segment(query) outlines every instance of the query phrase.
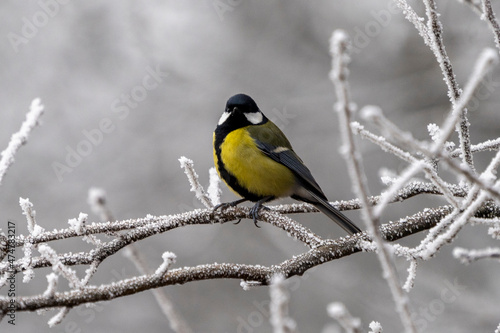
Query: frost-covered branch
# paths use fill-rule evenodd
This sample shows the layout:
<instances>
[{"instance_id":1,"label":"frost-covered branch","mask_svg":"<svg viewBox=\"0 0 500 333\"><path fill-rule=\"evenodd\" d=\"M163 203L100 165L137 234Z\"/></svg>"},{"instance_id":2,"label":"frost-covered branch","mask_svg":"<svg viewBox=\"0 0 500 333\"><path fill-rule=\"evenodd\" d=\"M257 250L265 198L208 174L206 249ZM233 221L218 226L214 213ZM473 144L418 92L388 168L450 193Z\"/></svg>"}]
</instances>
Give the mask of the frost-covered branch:
<instances>
[{"instance_id":1,"label":"frost-covered branch","mask_svg":"<svg viewBox=\"0 0 500 333\"><path fill-rule=\"evenodd\" d=\"M500 258L500 248L488 248L480 250L469 250L462 248L458 247L453 250L453 256L458 259L465 264L469 264L474 261L487 258L498 259Z\"/></svg>"},{"instance_id":2,"label":"frost-covered branch","mask_svg":"<svg viewBox=\"0 0 500 333\"><path fill-rule=\"evenodd\" d=\"M197 199L203 203L206 208L212 208L213 204L210 197L205 191L199 181L199 177L194 169L194 165L193 161L183 156L179 160L182 168L183 168L191 186L191 191L195 193Z\"/></svg>"},{"instance_id":3,"label":"frost-covered branch","mask_svg":"<svg viewBox=\"0 0 500 333\"><path fill-rule=\"evenodd\" d=\"M359 234L353 237L345 237L334 240L325 240L322 245L275 265L271 266L237 264L233 263L218 263L201 265L192 267L171 268L160 278L154 274L147 274L136 277L98 286L87 285L83 290L72 290L64 292L57 292L49 298L40 295L20 297L16 298L17 311L32 311L44 308L61 307L71 307L86 303L109 300L160 287L210 279L236 279L248 281L258 281L262 285L269 284L276 272L280 272L287 278L297 275L302 275L309 269L328 262L362 251L363 249L359 244L361 240L369 240L365 234ZM380 226L380 231L383 238L388 241L394 241L430 228L449 214L452 210L452 206L444 206L431 209ZM60 263L68 267L74 265L90 265L94 259L88 254L79 253L59 255ZM485 218L500 217L500 208L490 202L479 209L475 216ZM52 266L50 262L44 258L34 257L33 262L33 268ZM7 298L0 297L0 311L5 311L9 303Z\"/></svg>"},{"instance_id":4,"label":"frost-covered branch","mask_svg":"<svg viewBox=\"0 0 500 333\"><path fill-rule=\"evenodd\" d=\"M33 244L84 236L102 234L107 234L122 231L131 230L142 227L148 224L162 223L170 223L169 230L187 225L216 223L214 222L223 223L237 220L241 218L247 218L249 208L245 207L234 207L225 210L214 215L211 210L197 210L183 214L164 216L153 216L149 215L144 218L132 219L112 222L98 223L93 222L87 225L80 235L72 228L62 229L54 231L45 231L28 240ZM442 195L439 189L434 185L430 183L416 182L411 182L399 191L389 202L401 202L415 196L425 194ZM262 214L275 212L282 214L290 214L319 212L313 205L302 203L296 204L285 204L273 206L268 206L271 211L263 211ZM361 202L357 199L331 203L341 211L350 210L356 210L362 207ZM449 184L449 188L453 195L459 197L465 197L466 193L465 189L457 185ZM27 237L21 235L15 238L15 247L23 246L28 241ZM379 203L381 196L371 196L367 199L370 205L375 205ZM212 217L217 217L217 221L213 221ZM2 263L0 263L0 273L2 270ZM280 225L278 220L275 225ZM292 228L290 225L285 227Z\"/></svg>"},{"instance_id":5,"label":"frost-covered branch","mask_svg":"<svg viewBox=\"0 0 500 333\"><path fill-rule=\"evenodd\" d=\"M450 185L443 180L437 173L434 167L428 163L421 163L418 159L408 152L401 149L390 143L382 136L378 136L366 130L359 123L355 122L351 124L351 126L354 132L360 135L364 138L378 145L385 151L389 152L412 165L414 169L408 168L411 170L405 175L401 175L397 181L392 184L390 189L385 194L380 204L376 208L376 214L380 214L387 204L391 202L391 198L404 186L407 182L417 171L416 167L421 167L427 176L444 195L448 201L457 207L458 203L453 193L449 187ZM369 119L380 124L384 118L380 109L376 108L377 112L371 111ZM367 108L362 109L365 111L365 118Z\"/></svg>"},{"instance_id":6,"label":"frost-covered branch","mask_svg":"<svg viewBox=\"0 0 500 333\"><path fill-rule=\"evenodd\" d=\"M273 333L291 333L296 332L296 324L294 320L288 316L288 311L289 295L285 285L285 277L279 273L271 278L270 293L271 302L270 305L270 321L273 327Z\"/></svg>"},{"instance_id":7,"label":"frost-covered branch","mask_svg":"<svg viewBox=\"0 0 500 333\"><path fill-rule=\"evenodd\" d=\"M433 52L437 60L448 88L448 95L452 105L454 107L461 94L461 90L456 80L456 77L450 60L445 49L443 38L443 29L442 24L439 19L439 14L437 10L437 6L435 0L424 0L424 4L426 8L427 22L429 33L431 40L430 48ZM459 139L462 159L473 173L475 169L473 159L470 147L471 143L469 129L470 124L467 118L467 110L465 107L460 110L461 119L459 125L457 125L457 131L459 135Z\"/></svg>"},{"instance_id":8,"label":"frost-covered branch","mask_svg":"<svg viewBox=\"0 0 500 333\"><path fill-rule=\"evenodd\" d=\"M450 101L449 111L443 124L428 124L429 139L416 140L417 135L396 125L376 106L363 107L358 120L350 95L348 37L343 31L336 31L331 39L332 63L331 78L335 87L342 142L341 152L346 160L356 198L331 203L341 211L360 209L368 231L353 236L330 239L314 233L289 214L318 212L311 204L303 203L270 206L260 212L260 220L270 228L275 227L304 245L303 252L268 266L231 263L206 263L186 268L168 248L164 250L162 263L153 268L137 250L136 244L157 235L179 228L194 228L200 225L220 224L241 219L251 219L249 206L230 207L222 211L213 211L213 207L220 203L220 180L214 167L209 170L209 186L205 191L195 170L193 161L182 156L179 160L190 184L190 189L206 208L173 215L151 216L136 219L116 220L107 206L104 190L96 189L90 190L88 200L92 210L101 222L91 222L87 214L81 213L68 221L69 226L60 230L46 231L37 221L33 204L27 199L20 198L19 203L28 225L28 233L9 239L9 246L22 250L23 258L7 260L6 237L0 233L0 286L5 286L9 274L24 274L23 282L28 282L43 268L50 268L45 289L29 295L15 297L16 311L58 310L49 321L50 326L60 323L74 306L112 300L151 289L175 332L191 332L185 321L177 312L161 287L214 279L237 279L245 290L271 285L271 324L276 332L294 332L296 323L288 316L288 296L285 279L302 275L310 269L359 252L376 252L405 330L415 332L416 326L410 310L407 292L417 283L417 268L448 244L454 242L465 226L488 230L485 236L500 239L500 182L496 174L500 164L500 137L472 145L467 110L467 106L498 59L498 50L486 49L479 55L462 92L445 48L443 28L435 0L424 0L425 17L419 16L406 0L394 0L434 54L447 87ZM388 154L401 159L407 165L400 174L390 171L390 177L382 177L387 188L379 195L370 196L362 159L355 135L372 142ZM0 184L16 153L38 121L44 108L35 99L20 131L13 135L0 161ZM135 276L97 284L92 279L105 260L120 252L125 254L139 270ZM390 204L396 204L418 195L427 197L439 196L439 204L432 204L411 215L389 222L381 220ZM493 32L496 47L500 50L500 29L490 0L465 0L489 24ZM453 255L465 264L485 258L500 259L500 247L481 249L454 248ZM329 307L329 312L348 332L362 332L361 321L353 318L340 303ZM85 251L58 252L56 244L61 240L85 241ZM408 276L403 286L397 274L395 257L406 258ZM474 163L475 155L486 151L497 151L486 155L491 160L483 173ZM412 248L397 240L429 229ZM6 295L0 297L0 318L5 315L12 300ZM382 326L373 320L369 326L372 333L382 333ZM365 123L375 123L378 127L372 132L365 128ZM413 180L419 174L425 174L427 181ZM458 142L454 137L455 130L458 134ZM80 270L75 266L84 266L85 270Z\"/></svg>"},{"instance_id":9,"label":"frost-covered branch","mask_svg":"<svg viewBox=\"0 0 500 333\"><path fill-rule=\"evenodd\" d=\"M491 0L459 0L467 4L480 16L481 20L485 20L488 24L492 31L496 48L500 51L500 26L491 5Z\"/></svg>"},{"instance_id":10,"label":"frost-covered branch","mask_svg":"<svg viewBox=\"0 0 500 333\"><path fill-rule=\"evenodd\" d=\"M426 45L430 46L432 42L428 29L424 22L424 18L419 16L412 7L408 4L406 0L394 0L397 6L401 9L404 14L406 19L414 25L420 35L423 39Z\"/></svg>"},{"instance_id":11,"label":"frost-covered branch","mask_svg":"<svg viewBox=\"0 0 500 333\"><path fill-rule=\"evenodd\" d=\"M0 167L0 186L8 169L12 164L14 160L15 155L22 145L26 143L29 136L34 127L39 124L39 120L43 112L44 108L39 98L35 98L31 103L29 112L27 113L25 121L22 124L20 129L17 133L13 134L9 143L6 149L1 152Z\"/></svg>"},{"instance_id":12,"label":"frost-covered branch","mask_svg":"<svg viewBox=\"0 0 500 333\"><path fill-rule=\"evenodd\" d=\"M165 315L169 322L170 326L175 333L191 333L192 331L186 321L182 316L175 308L174 304L170 300L163 289L153 289L152 292L160 308ZM106 203L106 194L104 190L99 188L90 188L88 195L88 203L95 214L99 216L102 222L110 221L114 220L113 216ZM149 268L145 260L135 246L132 244L125 248L125 255L135 266L140 273L144 275L151 273ZM160 267L155 272L155 274L165 274L169 268L175 261L175 254L169 252L165 252L162 257L164 261Z\"/></svg>"},{"instance_id":13,"label":"frost-covered branch","mask_svg":"<svg viewBox=\"0 0 500 333\"><path fill-rule=\"evenodd\" d=\"M369 193L365 174L362 166L361 155L356 146L350 120L353 111L351 107L351 102L349 96L349 88L347 80L348 74L347 65L349 61L349 54L347 49L349 45L349 37L342 31L338 30L333 33L331 40L332 69L331 78L334 84L337 98L336 110L339 114L340 122L339 121L341 135L344 147L343 146L344 157L346 160L352 183L356 194L363 204L363 215L369 234L373 239L377 249L377 254L383 270L383 275L389 286L402 322L406 332L417 332L416 328L412 318L408 300L404 294L398 278L393 256L380 231L377 227L379 223L379 215L374 214L372 207L368 204L368 195Z\"/></svg>"},{"instance_id":14,"label":"frost-covered branch","mask_svg":"<svg viewBox=\"0 0 500 333\"><path fill-rule=\"evenodd\" d=\"M481 0L482 10L483 14L481 18L487 21L489 25L492 30L494 37L495 44L498 50L500 51L500 26L491 5L491 1L489 0Z\"/></svg>"}]
</instances>

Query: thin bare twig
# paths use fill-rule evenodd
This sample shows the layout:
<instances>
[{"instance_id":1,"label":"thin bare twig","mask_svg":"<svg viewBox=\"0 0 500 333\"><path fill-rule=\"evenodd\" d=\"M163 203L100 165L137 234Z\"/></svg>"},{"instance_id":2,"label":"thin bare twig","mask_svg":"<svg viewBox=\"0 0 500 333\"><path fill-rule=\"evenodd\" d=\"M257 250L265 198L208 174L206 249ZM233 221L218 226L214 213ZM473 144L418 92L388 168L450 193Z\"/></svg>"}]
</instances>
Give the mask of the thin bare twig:
<instances>
[{"instance_id":1,"label":"thin bare twig","mask_svg":"<svg viewBox=\"0 0 500 333\"><path fill-rule=\"evenodd\" d=\"M142 291L169 285L183 284L194 281L201 281L211 279L242 279L246 281L257 281L264 285L269 284L272 276L277 272L281 272L287 278L297 275L301 275L311 268L352 254L363 250L359 245L360 240L368 240L364 234L358 234L354 237L346 237L335 240L327 240L320 246L273 266L230 264L211 264L171 269L159 279L156 275L146 275L130 279L125 279L111 284L98 286L86 286L84 290L76 290L56 293L49 298L41 296L17 297L15 301L17 305L17 311L34 311L40 309L66 306L71 307L86 303L109 300L137 293ZM383 238L388 241L394 241L430 228L452 212L452 206L442 206L435 208L431 208L408 217L380 226L380 231ZM94 261L90 255L80 257L80 253L60 256L61 263L67 266L76 265L89 265ZM500 208L491 202L487 202L476 212L475 217L486 218L500 217ZM50 262L40 258L33 258L33 268L50 266ZM6 297L0 297L0 312L7 310L10 300Z\"/></svg>"},{"instance_id":2,"label":"thin bare twig","mask_svg":"<svg viewBox=\"0 0 500 333\"><path fill-rule=\"evenodd\" d=\"M415 332L417 331L411 315L408 299L404 294L398 279L393 257L386 244L377 226L379 221L373 212L372 207L368 205L368 188L366 182L366 177L363 170L360 154L355 145L354 140L354 135L350 125L350 119L352 111L350 102L348 82L347 81L348 74L347 65L349 56L347 50L349 43L348 35L343 31L337 30L333 34L331 40L332 69L331 78L334 84L337 98L336 109L339 115L340 120L339 124L344 147L344 156L348 165L350 175L356 194L363 204L363 216L370 235L372 236L377 246L377 254L383 270L385 278L390 288L393 297L396 304L396 308L406 332Z\"/></svg>"},{"instance_id":3,"label":"thin bare twig","mask_svg":"<svg viewBox=\"0 0 500 333\"><path fill-rule=\"evenodd\" d=\"M430 47L434 54L437 60L448 88L448 95L453 107L460 97L461 91L456 80L456 77L450 60L445 49L443 38L443 29L439 17L435 0L424 0L424 4L426 8L426 13L428 20L428 28L432 43L431 43ZM461 155L464 162L474 174L475 169L470 147L471 143L469 129L470 124L467 118L467 110L465 107L460 110L461 121L457 126L457 131L459 136Z\"/></svg>"},{"instance_id":4,"label":"thin bare twig","mask_svg":"<svg viewBox=\"0 0 500 333\"><path fill-rule=\"evenodd\" d=\"M152 293L160 308L166 317L173 331L177 333L191 333L192 331L187 322L177 310L166 294L163 289L157 288L159 289L152 289ZM107 202L105 192L103 189L93 188L89 190L88 198L88 202L95 214L99 216L102 222L110 221L114 220L113 215L108 207L106 203ZM131 244L125 248L125 255L135 266L140 273L144 275L151 274L151 271L140 253L134 245L135 244Z\"/></svg>"},{"instance_id":5,"label":"thin bare twig","mask_svg":"<svg viewBox=\"0 0 500 333\"><path fill-rule=\"evenodd\" d=\"M43 113L44 107L40 103L40 99L36 98L31 103L30 109L26 116L25 122L24 120L19 131L12 135L11 139L6 149L1 153L0 166L0 186L8 169L14 161L14 157L20 147L26 143L29 136L34 127L39 124L39 119Z\"/></svg>"},{"instance_id":6,"label":"thin bare twig","mask_svg":"<svg viewBox=\"0 0 500 333\"><path fill-rule=\"evenodd\" d=\"M144 275L140 277L118 281L111 284L98 286L86 286L85 292L77 290L56 293L49 299L41 296L21 297L16 297L17 311L32 311L43 308L67 306L74 306L90 302L103 301L134 294L142 291L169 285L182 284L189 282L223 278L242 279L248 281L258 281L263 285L269 284L272 276L277 272L283 273L286 278L297 275L301 275L312 267L362 251L362 248L358 246L360 239L367 239L365 234L357 234L356 237L345 237L334 240L325 241L323 245L319 246L276 265L271 266L232 264L211 264L171 269L160 279L153 279L153 275ZM381 225L380 230L385 240L393 241L401 238L432 227L440 220L452 211L450 206L442 206L404 218L399 221ZM78 254L60 256L61 263L67 266L76 265L88 265L92 263L92 257L79 258ZM491 212L496 212L500 217L500 208L496 209L490 205L483 208L477 215L484 217L491 217ZM39 258L33 258L33 268L48 267L51 263ZM9 298L0 297L0 312L8 308Z\"/></svg>"}]
</instances>

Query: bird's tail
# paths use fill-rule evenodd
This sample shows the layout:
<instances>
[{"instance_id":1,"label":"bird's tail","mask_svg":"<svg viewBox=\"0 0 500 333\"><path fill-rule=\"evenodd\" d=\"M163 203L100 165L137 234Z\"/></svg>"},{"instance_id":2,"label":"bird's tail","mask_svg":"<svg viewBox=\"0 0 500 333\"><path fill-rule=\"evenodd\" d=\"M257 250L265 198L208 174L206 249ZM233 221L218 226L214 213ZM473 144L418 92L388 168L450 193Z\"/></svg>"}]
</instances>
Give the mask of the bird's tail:
<instances>
[{"instance_id":1,"label":"bird's tail","mask_svg":"<svg viewBox=\"0 0 500 333\"><path fill-rule=\"evenodd\" d=\"M328 203L328 201L310 192L317 201L318 202L311 202L316 208L326 215L340 226L351 235L362 232L353 222L338 210Z\"/></svg>"}]
</instances>

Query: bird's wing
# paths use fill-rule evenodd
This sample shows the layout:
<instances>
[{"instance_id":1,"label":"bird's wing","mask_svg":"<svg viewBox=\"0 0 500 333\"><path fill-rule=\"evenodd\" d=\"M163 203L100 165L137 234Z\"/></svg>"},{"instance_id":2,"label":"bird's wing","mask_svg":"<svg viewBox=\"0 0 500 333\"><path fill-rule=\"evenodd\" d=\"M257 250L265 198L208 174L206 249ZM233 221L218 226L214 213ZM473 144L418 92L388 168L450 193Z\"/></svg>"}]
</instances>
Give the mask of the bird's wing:
<instances>
[{"instance_id":1,"label":"bird's wing","mask_svg":"<svg viewBox=\"0 0 500 333\"><path fill-rule=\"evenodd\" d=\"M292 150L287 148L280 147L276 147L272 145L257 141L257 145L260 150L269 157L277 162L282 164L287 167L296 175L298 179L304 187L313 192L324 197L322 190L313 177L310 171L303 163L296 153Z\"/></svg>"},{"instance_id":2,"label":"bird's wing","mask_svg":"<svg viewBox=\"0 0 500 333\"><path fill-rule=\"evenodd\" d=\"M248 129L251 135L260 151L275 161L282 164L290 169L294 173L301 184L303 186L308 190L313 192L317 195L327 199L320 187L315 180L310 171L303 163L299 156L294 151L286 137L278 127L269 121L265 124L257 127L250 126Z\"/></svg>"},{"instance_id":3,"label":"bird's wing","mask_svg":"<svg viewBox=\"0 0 500 333\"><path fill-rule=\"evenodd\" d=\"M260 151L270 158L290 169L295 175L299 184L309 193L296 193L291 197L311 203L331 219L336 222L350 234L361 232L359 228L343 214L334 207L330 205L326 197L308 169L292 148L290 144L282 132L273 123L273 126L268 126L253 130L252 127L250 133Z\"/></svg>"}]
</instances>

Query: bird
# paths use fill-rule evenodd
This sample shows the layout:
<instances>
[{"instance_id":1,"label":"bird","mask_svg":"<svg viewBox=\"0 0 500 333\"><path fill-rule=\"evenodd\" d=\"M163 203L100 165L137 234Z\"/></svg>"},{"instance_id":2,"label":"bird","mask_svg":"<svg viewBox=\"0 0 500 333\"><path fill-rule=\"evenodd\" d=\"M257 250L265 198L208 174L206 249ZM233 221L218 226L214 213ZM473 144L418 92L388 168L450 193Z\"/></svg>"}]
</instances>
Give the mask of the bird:
<instances>
[{"instance_id":1,"label":"bird","mask_svg":"<svg viewBox=\"0 0 500 333\"><path fill-rule=\"evenodd\" d=\"M235 206L246 201L251 201L256 203L250 210L250 214L256 226L260 208L268 209L263 204L279 198L290 197L296 200L311 204L335 222L351 235L362 232L352 221L329 203L325 195L307 167L293 149L289 141L282 131L270 120L263 113L252 98L245 94L239 93L229 98L213 134L213 155L215 167L219 176L231 190L243 198L232 202L216 205L213 211Z\"/></svg>"}]
</instances>

